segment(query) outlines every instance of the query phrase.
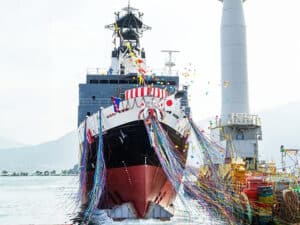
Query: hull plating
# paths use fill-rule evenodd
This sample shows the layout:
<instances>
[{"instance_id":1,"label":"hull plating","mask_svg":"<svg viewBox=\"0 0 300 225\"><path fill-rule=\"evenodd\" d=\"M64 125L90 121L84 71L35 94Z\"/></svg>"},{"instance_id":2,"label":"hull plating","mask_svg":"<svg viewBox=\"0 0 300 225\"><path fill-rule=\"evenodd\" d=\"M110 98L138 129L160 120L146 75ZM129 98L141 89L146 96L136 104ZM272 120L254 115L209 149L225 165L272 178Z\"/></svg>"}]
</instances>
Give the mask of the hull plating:
<instances>
[{"instance_id":1,"label":"hull plating","mask_svg":"<svg viewBox=\"0 0 300 225\"><path fill-rule=\"evenodd\" d=\"M111 209L126 203L131 203L134 209L134 212L138 218L144 218L151 208L149 204L155 204L159 205L169 212L173 206L173 202L176 196L176 192L173 188L162 168L158 159L152 147L149 142L146 130L143 121L136 121L114 128L108 131L103 135L104 145L104 153L107 170L106 185L98 207L102 209ZM98 143L97 137L93 143L88 146L87 179L84 189L83 204L87 204L89 200L87 196L93 185L94 173L94 168ZM179 146L176 152L183 161L182 164L185 164L187 153L185 149L186 145L186 138L181 136L174 130L167 126L163 125L165 130L172 141L175 145Z\"/></svg>"}]
</instances>

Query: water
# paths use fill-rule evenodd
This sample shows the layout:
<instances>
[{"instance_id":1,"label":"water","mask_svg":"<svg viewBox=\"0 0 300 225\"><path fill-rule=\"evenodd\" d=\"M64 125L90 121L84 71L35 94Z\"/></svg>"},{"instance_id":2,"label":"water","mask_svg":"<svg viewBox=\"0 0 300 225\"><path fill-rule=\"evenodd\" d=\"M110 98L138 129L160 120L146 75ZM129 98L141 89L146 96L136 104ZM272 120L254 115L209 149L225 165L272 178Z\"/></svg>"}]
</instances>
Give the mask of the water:
<instances>
[{"instance_id":1,"label":"water","mask_svg":"<svg viewBox=\"0 0 300 225\"><path fill-rule=\"evenodd\" d=\"M75 211L75 198L78 184L77 177L0 177L0 225L21 224L71 224L70 220L73 216ZM108 220L103 224L113 224L117 225L121 224L166 225L171 225L175 224L182 225L201 225L219 225L226 224L217 215L213 215L206 210L199 208L193 213L187 212L182 204L177 201L176 208L176 216L170 220L172 221L163 222L155 220L149 220L145 221L141 220L134 221L112 222ZM189 199L189 205L195 204L195 202Z\"/></svg>"}]
</instances>

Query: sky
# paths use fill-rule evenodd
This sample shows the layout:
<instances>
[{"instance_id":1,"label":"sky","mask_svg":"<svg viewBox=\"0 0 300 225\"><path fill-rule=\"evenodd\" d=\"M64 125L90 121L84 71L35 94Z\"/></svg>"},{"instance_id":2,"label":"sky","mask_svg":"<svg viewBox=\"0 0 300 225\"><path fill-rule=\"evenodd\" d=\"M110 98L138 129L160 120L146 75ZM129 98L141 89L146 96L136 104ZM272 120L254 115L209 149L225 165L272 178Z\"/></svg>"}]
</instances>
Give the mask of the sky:
<instances>
[{"instance_id":1,"label":"sky","mask_svg":"<svg viewBox=\"0 0 300 225\"><path fill-rule=\"evenodd\" d=\"M77 125L78 85L85 82L87 68L101 67L105 70L109 67L112 44L112 33L103 26L114 22L114 12L128 4L126 0L13 0L6 1L0 0L0 136L26 144L36 144L58 138L75 129ZM164 49L173 49L181 51L176 56L177 71L188 67L194 71L189 78L191 98L191 104L194 120L199 120L220 114L220 30L222 3L216 0L150 0L131 0L131 4L145 13L144 22L153 28L146 32L141 42L146 51L148 66L154 70L163 68L165 57L160 51ZM299 86L300 62L300 31L299 26L300 16L299 12L300 0L281 0L249 0L244 3L244 9L247 27L249 96L251 112L255 113L284 104L300 100Z\"/></svg>"}]
</instances>

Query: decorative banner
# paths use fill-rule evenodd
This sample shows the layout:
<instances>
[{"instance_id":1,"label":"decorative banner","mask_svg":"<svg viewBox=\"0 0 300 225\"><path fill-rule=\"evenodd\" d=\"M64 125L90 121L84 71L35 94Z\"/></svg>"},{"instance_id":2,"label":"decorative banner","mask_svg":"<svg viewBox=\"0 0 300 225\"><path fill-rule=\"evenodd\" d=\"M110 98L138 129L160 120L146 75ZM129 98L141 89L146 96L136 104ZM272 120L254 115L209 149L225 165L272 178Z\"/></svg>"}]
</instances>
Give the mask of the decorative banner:
<instances>
[{"instance_id":1,"label":"decorative banner","mask_svg":"<svg viewBox=\"0 0 300 225\"><path fill-rule=\"evenodd\" d=\"M163 89L151 87L140 87L136 88L128 90L125 91L125 100L126 100L138 97L151 96L159 98L166 98L167 96L167 91Z\"/></svg>"}]
</instances>

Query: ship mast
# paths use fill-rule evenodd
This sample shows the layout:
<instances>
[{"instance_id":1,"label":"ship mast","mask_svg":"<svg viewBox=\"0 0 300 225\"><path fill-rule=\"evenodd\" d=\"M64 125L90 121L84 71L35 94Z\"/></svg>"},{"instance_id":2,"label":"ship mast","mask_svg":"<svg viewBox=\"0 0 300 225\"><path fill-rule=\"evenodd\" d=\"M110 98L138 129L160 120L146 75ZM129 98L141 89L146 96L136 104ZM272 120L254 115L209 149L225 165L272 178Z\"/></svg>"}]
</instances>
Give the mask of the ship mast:
<instances>
[{"instance_id":1,"label":"ship mast","mask_svg":"<svg viewBox=\"0 0 300 225\"><path fill-rule=\"evenodd\" d=\"M140 45L140 39L142 36L144 31L152 29L151 27L144 24L142 20L143 14L137 9L133 8L130 4L130 0L128 0L128 7L123 8L121 12L116 12L116 21L109 25L104 27L111 30L114 32L113 38L114 48L112 52L112 59L111 66L109 70L111 75L119 75L138 74L141 67L141 65L136 66L135 62L138 60L143 63L142 67L145 67L145 53L144 49Z\"/></svg>"},{"instance_id":2,"label":"ship mast","mask_svg":"<svg viewBox=\"0 0 300 225\"><path fill-rule=\"evenodd\" d=\"M168 53L169 59L168 57L168 61L166 61L165 65L168 69L168 75L172 75L172 68L176 65L175 62L174 62L172 57L173 53L178 53L181 51L173 50L163 50L160 52Z\"/></svg>"}]
</instances>

